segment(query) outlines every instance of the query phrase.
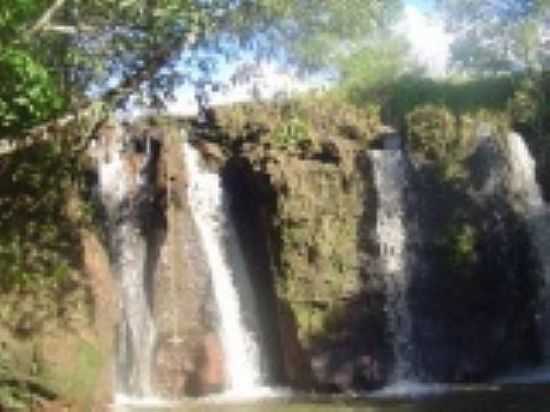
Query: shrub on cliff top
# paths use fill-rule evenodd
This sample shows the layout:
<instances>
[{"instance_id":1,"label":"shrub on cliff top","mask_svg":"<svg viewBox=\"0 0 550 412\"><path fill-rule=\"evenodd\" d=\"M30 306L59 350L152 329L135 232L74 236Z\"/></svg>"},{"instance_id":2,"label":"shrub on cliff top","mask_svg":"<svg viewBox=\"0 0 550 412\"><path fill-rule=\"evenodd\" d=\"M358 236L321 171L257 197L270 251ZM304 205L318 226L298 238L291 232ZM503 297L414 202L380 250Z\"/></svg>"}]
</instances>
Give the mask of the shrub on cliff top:
<instances>
[{"instance_id":1,"label":"shrub on cliff top","mask_svg":"<svg viewBox=\"0 0 550 412\"><path fill-rule=\"evenodd\" d=\"M266 143L270 143L280 150L292 149L301 143L307 143L311 145L311 150L316 150L320 142L329 138L343 138L367 144L381 125L378 106L368 106L364 108L360 108L334 96L326 95L321 97L317 96L307 95L302 97L284 102L264 103L250 103L235 105L215 109L216 136L210 136L219 139L221 135L230 141L245 141L263 138Z\"/></svg>"},{"instance_id":2,"label":"shrub on cliff top","mask_svg":"<svg viewBox=\"0 0 550 412\"><path fill-rule=\"evenodd\" d=\"M460 131L457 120L446 107L428 105L417 108L407 115L406 120L408 142L412 152L413 159L420 163L433 166L437 171L441 179L447 181L462 181L466 173L462 163L465 154L467 142L464 131L464 122L460 121Z\"/></svg>"},{"instance_id":3,"label":"shrub on cliff top","mask_svg":"<svg viewBox=\"0 0 550 412\"><path fill-rule=\"evenodd\" d=\"M457 144L458 140L455 117L450 113L448 109L442 106L426 105L417 108L407 115L408 142L414 154L420 156L421 160L430 161L440 161L447 157L452 146Z\"/></svg>"}]
</instances>

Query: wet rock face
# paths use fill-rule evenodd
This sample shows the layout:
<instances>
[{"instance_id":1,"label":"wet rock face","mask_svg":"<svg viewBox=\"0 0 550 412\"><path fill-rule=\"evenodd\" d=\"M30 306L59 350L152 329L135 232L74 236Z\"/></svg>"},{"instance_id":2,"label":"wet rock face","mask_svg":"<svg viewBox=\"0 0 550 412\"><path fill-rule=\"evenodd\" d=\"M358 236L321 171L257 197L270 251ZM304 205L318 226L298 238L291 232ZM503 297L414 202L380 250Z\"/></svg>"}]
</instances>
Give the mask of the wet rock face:
<instances>
[{"instance_id":1,"label":"wet rock face","mask_svg":"<svg viewBox=\"0 0 550 412\"><path fill-rule=\"evenodd\" d=\"M485 196L493 194L501 188L505 180L505 165L506 161L502 149L497 143L495 139L485 135L478 144L476 149L467 160L467 166L471 173L471 185L474 190L479 193L479 196Z\"/></svg>"},{"instance_id":2,"label":"wet rock face","mask_svg":"<svg viewBox=\"0 0 550 412\"><path fill-rule=\"evenodd\" d=\"M275 371L276 379L296 387L321 389L334 391L378 387L386 380L388 371L383 308L383 284L377 274L367 268L374 257L374 249L367 223L372 221L375 210L368 187L370 168L367 159L359 156L350 174L331 162L306 160L291 157L280 159L278 164L269 164L266 169L253 167L252 160L243 155L228 159L223 169L226 187L232 199L233 214L247 260L255 275L254 282L260 301L261 332L272 361L271 371Z\"/></svg>"},{"instance_id":3,"label":"wet rock face","mask_svg":"<svg viewBox=\"0 0 550 412\"><path fill-rule=\"evenodd\" d=\"M420 225L423 235L419 258L426 263L424 273L416 275L411 285L410 296L413 321L413 361L421 379L433 381L468 382L485 380L516 365L535 363L539 353L535 327L536 267L525 220L515 211L512 198L508 197L509 173L502 150L490 137L482 141L466 162L468 172L471 178L461 186L448 185L428 170L418 169L415 190L422 202L419 207Z\"/></svg>"},{"instance_id":4,"label":"wet rock face","mask_svg":"<svg viewBox=\"0 0 550 412\"><path fill-rule=\"evenodd\" d=\"M276 194L271 186L267 175L255 172L247 159L240 157L236 157L226 161L221 171L223 186L228 194L229 213L232 219L251 280L257 312L256 333L260 345L269 356L261 361L265 370L269 371L272 385L282 383L283 371L283 361L281 349L281 341L282 337L278 326L277 309L277 301L274 288L275 282L273 267L273 256L270 249L273 244L272 232L274 216L276 209Z\"/></svg>"},{"instance_id":5,"label":"wet rock face","mask_svg":"<svg viewBox=\"0 0 550 412\"><path fill-rule=\"evenodd\" d=\"M231 199L231 212L259 298L260 336L269 354L268 367L275 372L275 382L328 391L358 390L379 387L389 380L393 366L390 331L387 326L385 279L377 268L378 246L373 236L377 206L372 167L359 145L349 141L331 148L331 156L310 157L249 142L234 146L211 142L199 145L211 162L217 164ZM412 314L411 358L419 380L468 381L484 379L511 365L534 360L528 354L537 353L532 298L536 293L536 283L526 274L534 272L524 223L505 198L506 170L499 147L487 140L465 162L472 178L466 185L452 185L442 181L432 168L417 166L410 188L415 194L414 213L407 213L408 220L418 219L418 241L412 238L406 246L414 248L423 264L411 280L409 308ZM200 251L198 234L190 213L186 191L187 179L181 154L179 130L150 127L133 132L133 140L144 141L146 135L158 142L158 155L149 166L151 188L142 193L133 193L129 204L136 205L128 217L144 222L140 232L147 247L147 290L157 334L153 357L155 391L167 397L205 394L222 390L225 378L222 346L215 334L217 314L213 307L207 266ZM128 154L128 165L141 162L139 147L144 143L136 143ZM455 247L465 241L465 250Z\"/></svg>"},{"instance_id":6,"label":"wet rock face","mask_svg":"<svg viewBox=\"0 0 550 412\"><path fill-rule=\"evenodd\" d=\"M278 301L277 325L281 333L280 350L283 358L282 367L284 382L296 388L310 388L314 386L314 379L312 371L310 356L303 344L298 340L298 331L294 315L287 303Z\"/></svg>"},{"instance_id":7,"label":"wet rock face","mask_svg":"<svg viewBox=\"0 0 550 412\"><path fill-rule=\"evenodd\" d=\"M210 332L202 340L201 348L199 353L197 381L197 393L200 395L205 395L210 393L219 392L224 388L225 381L224 358L223 348L219 337L216 333Z\"/></svg>"},{"instance_id":8,"label":"wet rock face","mask_svg":"<svg viewBox=\"0 0 550 412\"><path fill-rule=\"evenodd\" d=\"M166 336L158 339L153 365L155 393L163 398L172 399L176 399L182 395L189 392L192 382L190 378L194 372L193 368L194 366L193 361L190 357L192 353L184 346L182 341L176 337L172 336Z\"/></svg>"},{"instance_id":9,"label":"wet rock face","mask_svg":"<svg viewBox=\"0 0 550 412\"><path fill-rule=\"evenodd\" d=\"M118 145L119 149L108 154L117 157L122 169L108 181L107 190L102 189L102 198L109 220L108 230L113 267L121 291L124 322L119 343L129 346L120 352L118 369L124 372L119 378L123 380L122 388L130 393L142 394L144 378L150 373L151 393L172 399L198 393L198 377L204 374L202 361L203 343L201 339L210 330L215 319L212 307L206 265L198 244L198 234L191 218L186 193L186 179L181 144L185 137L175 125L158 125L153 118L133 125L115 125L98 143L96 150L100 152L109 145ZM154 332L152 339L138 343L147 330ZM116 179L126 179L126 190L121 190ZM130 305L139 304L141 314L134 313ZM208 367L213 368L212 364L221 359L210 360ZM145 297L143 301L136 301L141 295ZM131 332L140 327L142 332Z\"/></svg>"},{"instance_id":10,"label":"wet rock face","mask_svg":"<svg viewBox=\"0 0 550 412\"><path fill-rule=\"evenodd\" d=\"M282 154L260 160L251 155L238 153L239 162L249 161L255 167L235 173L234 180L242 185L249 180L254 182L245 196L237 184L229 190L237 196L252 198L258 209L267 211L264 218L258 220L243 212L244 231L254 227L270 234L267 239L255 238L258 243L266 242L275 286L285 379L294 386L312 386L322 390L339 391L374 388L383 385L393 373L392 338L387 329L385 280L376 268L377 247L373 234L376 218L376 192L373 186L372 166L364 156L358 155L352 169L343 170L342 166L320 159L302 159ZM409 308L413 320L409 355L417 380L466 382L486 379L512 366L536 361L538 351L534 319L534 298L536 294L535 268L524 221L514 210L507 193L508 171L501 147L489 138L484 140L464 163L471 180L462 185L446 183L433 165L416 165L409 189L413 196L413 210L407 212L408 224L414 220L407 245L422 263L415 268L409 292Z\"/></svg>"},{"instance_id":11,"label":"wet rock face","mask_svg":"<svg viewBox=\"0 0 550 412\"><path fill-rule=\"evenodd\" d=\"M336 391L343 392L351 390L365 390L378 388L384 384L387 372L383 372L382 367L383 367L377 359L368 354L362 355L352 354L347 346L341 345L326 351L326 353L313 357L312 362L312 366L316 381L322 384L322 388L331 391Z\"/></svg>"}]
</instances>

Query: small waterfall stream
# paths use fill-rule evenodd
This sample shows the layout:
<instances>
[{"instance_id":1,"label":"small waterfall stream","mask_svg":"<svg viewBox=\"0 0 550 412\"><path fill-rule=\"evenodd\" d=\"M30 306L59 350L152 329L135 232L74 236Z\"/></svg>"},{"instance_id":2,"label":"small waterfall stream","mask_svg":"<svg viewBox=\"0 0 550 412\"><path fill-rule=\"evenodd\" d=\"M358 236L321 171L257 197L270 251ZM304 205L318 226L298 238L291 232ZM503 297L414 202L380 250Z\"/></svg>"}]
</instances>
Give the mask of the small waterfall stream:
<instances>
[{"instance_id":1,"label":"small waterfall stream","mask_svg":"<svg viewBox=\"0 0 550 412\"><path fill-rule=\"evenodd\" d=\"M219 331L225 355L226 384L229 392L239 395L249 395L259 390L265 382L261 370L260 349L257 338L250 327L255 320L254 296L236 233L231 221L220 176L216 173L209 171L203 166L200 153L187 142L184 146L184 156L189 180L188 192L192 214L199 232L203 249L208 261L213 289L220 317Z\"/></svg>"},{"instance_id":2,"label":"small waterfall stream","mask_svg":"<svg viewBox=\"0 0 550 412\"><path fill-rule=\"evenodd\" d=\"M378 201L376 223L376 235L379 248L378 270L383 274L386 284L386 309L389 329L393 340L392 344L395 362L392 380L396 382L410 378L411 372L411 367L408 353L409 349L411 332L411 315L408 307L407 292L410 279L407 257L405 218L405 211L406 203L405 194L407 183L406 163L402 151L392 147L387 147L383 150L371 150L369 154L372 162Z\"/></svg>"},{"instance_id":3,"label":"small waterfall stream","mask_svg":"<svg viewBox=\"0 0 550 412\"><path fill-rule=\"evenodd\" d=\"M152 357L155 338L155 329L146 292L146 261L147 247L140 228L140 224L131 201L132 195L142 190L147 183L144 175L150 156L150 150L133 163L124 158L125 143L122 135L118 135L103 144L104 152L99 157L99 189L102 201L107 213L111 247L119 280L121 297L122 323L119 330L118 344L116 392L119 397L145 397L152 396L151 379Z\"/></svg>"},{"instance_id":4,"label":"small waterfall stream","mask_svg":"<svg viewBox=\"0 0 550 412\"><path fill-rule=\"evenodd\" d=\"M544 201L541 190L536 179L536 164L522 136L516 133L509 133L507 137L508 159L510 171L510 185L509 189L523 209L522 211L526 217L532 242L535 248L539 261L543 285L539 297L539 307L537 320L545 364L550 365L550 239L550 210Z\"/></svg>"}]
</instances>

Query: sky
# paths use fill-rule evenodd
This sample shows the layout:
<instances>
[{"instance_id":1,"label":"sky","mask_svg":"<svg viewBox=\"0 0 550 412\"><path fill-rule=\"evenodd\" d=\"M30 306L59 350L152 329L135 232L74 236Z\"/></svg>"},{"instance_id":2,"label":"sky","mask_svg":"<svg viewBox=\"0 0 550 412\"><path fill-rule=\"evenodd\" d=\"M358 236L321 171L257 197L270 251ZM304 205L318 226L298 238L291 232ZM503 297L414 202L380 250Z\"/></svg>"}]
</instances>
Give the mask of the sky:
<instances>
[{"instance_id":1,"label":"sky","mask_svg":"<svg viewBox=\"0 0 550 412\"><path fill-rule=\"evenodd\" d=\"M428 12L433 10L435 7L435 0L408 0L404 2L406 6L411 6L416 8L422 11Z\"/></svg>"},{"instance_id":2,"label":"sky","mask_svg":"<svg viewBox=\"0 0 550 412\"><path fill-rule=\"evenodd\" d=\"M447 68L449 56L449 48L452 41L452 36L444 31L444 22L437 18L434 12L433 6L429 7L431 3L427 0L417 0L408 2L405 7L404 16L397 26L397 31L405 35L411 45L411 51L414 56L422 66L426 67L428 73L435 77L443 77L447 72Z\"/></svg>"},{"instance_id":3,"label":"sky","mask_svg":"<svg viewBox=\"0 0 550 412\"><path fill-rule=\"evenodd\" d=\"M429 75L436 77L445 77L449 52L449 46L452 40L451 36L445 33L443 22L436 17L435 8L435 0L404 0L405 8L402 20L395 26L395 31L404 35L411 44L411 53L418 63L426 68ZM257 71L258 75L252 82L228 88L210 95L210 104L218 105L241 101L250 100L254 88L262 98L269 98L280 92L288 94L298 93L313 88L323 87L326 82L322 76L316 76L305 81L292 72L272 62L273 63L262 63ZM197 108L193 91L187 86L179 89L176 93L177 100L168 104L168 111L177 115L188 115L197 113ZM219 79L225 82L236 67L229 65L223 65Z\"/></svg>"}]
</instances>

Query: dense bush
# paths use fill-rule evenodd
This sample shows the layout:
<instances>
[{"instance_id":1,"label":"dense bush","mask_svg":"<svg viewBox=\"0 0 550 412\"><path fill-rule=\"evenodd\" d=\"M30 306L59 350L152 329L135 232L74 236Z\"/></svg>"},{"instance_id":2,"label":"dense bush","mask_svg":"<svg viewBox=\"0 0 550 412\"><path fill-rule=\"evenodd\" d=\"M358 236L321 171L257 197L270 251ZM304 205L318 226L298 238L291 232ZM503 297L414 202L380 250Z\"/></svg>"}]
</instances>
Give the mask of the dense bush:
<instances>
[{"instance_id":1,"label":"dense bush","mask_svg":"<svg viewBox=\"0 0 550 412\"><path fill-rule=\"evenodd\" d=\"M422 156L423 160L430 161L437 161L444 160L449 154L453 146L457 144L458 139L456 127L456 119L444 106L438 106L426 105L417 108L407 115L408 142L413 152Z\"/></svg>"},{"instance_id":2,"label":"dense bush","mask_svg":"<svg viewBox=\"0 0 550 412\"><path fill-rule=\"evenodd\" d=\"M78 262L79 254L78 222L75 221L76 216L70 216L71 192L75 174L76 160L61 150L53 143L42 143L0 158L0 271L1 277L0 290L7 291L17 287L27 288L34 286L40 287L48 283L61 281Z\"/></svg>"},{"instance_id":3,"label":"dense bush","mask_svg":"<svg viewBox=\"0 0 550 412\"><path fill-rule=\"evenodd\" d=\"M63 100L56 90L56 86L47 70L40 64L36 62L26 53L19 50L7 48L0 51L0 137L12 134L16 134L22 130L43 122L59 111L63 105Z\"/></svg>"}]
</instances>

